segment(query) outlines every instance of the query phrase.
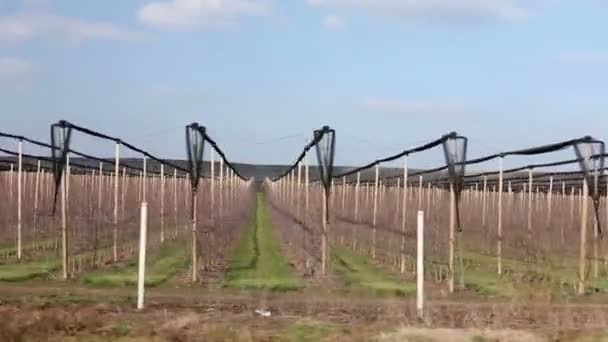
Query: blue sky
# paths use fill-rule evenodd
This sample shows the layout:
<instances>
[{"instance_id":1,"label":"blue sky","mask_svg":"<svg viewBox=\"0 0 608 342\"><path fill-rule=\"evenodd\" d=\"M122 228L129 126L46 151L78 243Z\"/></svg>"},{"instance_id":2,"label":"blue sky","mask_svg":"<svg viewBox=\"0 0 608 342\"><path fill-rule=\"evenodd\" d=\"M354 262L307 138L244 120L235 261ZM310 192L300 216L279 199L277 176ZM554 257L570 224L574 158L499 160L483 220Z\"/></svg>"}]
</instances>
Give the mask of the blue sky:
<instances>
[{"instance_id":1,"label":"blue sky","mask_svg":"<svg viewBox=\"0 0 608 342\"><path fill-rule=\"evenodd\" d=\"M0 130L47 140L49 124L62 118L124 138L159 155L169 157L184 157L183 125L195 120L205 125L233 160L256 163L290 163L314 128L327 124L338 130L337 163L357 165L456 130L470 139L470 156L474 156L591 134L599 138L608 138L608 38L608 2L599 0L160 0L0 0L0 98L3 125ZM82 140L80 147L100 155L112 155L112 146ZM419 158L420 166L431 166L440 155Z\"/></svg>"}]
</instances>

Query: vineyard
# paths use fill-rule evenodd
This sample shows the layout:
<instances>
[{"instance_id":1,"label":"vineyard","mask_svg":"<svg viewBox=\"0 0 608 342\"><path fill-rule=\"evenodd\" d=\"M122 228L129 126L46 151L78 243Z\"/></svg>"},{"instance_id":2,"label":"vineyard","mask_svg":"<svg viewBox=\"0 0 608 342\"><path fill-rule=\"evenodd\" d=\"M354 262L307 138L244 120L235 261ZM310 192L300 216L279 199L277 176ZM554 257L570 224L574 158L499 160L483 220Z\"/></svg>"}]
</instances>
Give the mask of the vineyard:
<instances>
[{"instance_id":1,"label":"vineyard","mask_svg":"<svg viewBox=\"0 0 608 342\"><path fill-rule=\"evenodd\" d=\"M292 165L264 170L265 178L253 178L257 166L233 163L204 127L195 123L185 127L186 159L164 159L119 138L65 121L52 125L49 143L0 132L0 271L1 312L14 318L0 324L1 340L16 340L20 335L36 341L52 335L61 338L133 338L143 335L145 340L371 340L413 340L419 333L443 340L457 331L429 332L428 328L473 329L455 340L569 340L578 338L581 329L598 335L608 320L608 245L603 235L608 222L608 188L603 141L585 137L473 158L467 155L469 140L453 132L358 167L334 166L338 133L327 126L315 131Z\"/></svg>"}]
</instances>

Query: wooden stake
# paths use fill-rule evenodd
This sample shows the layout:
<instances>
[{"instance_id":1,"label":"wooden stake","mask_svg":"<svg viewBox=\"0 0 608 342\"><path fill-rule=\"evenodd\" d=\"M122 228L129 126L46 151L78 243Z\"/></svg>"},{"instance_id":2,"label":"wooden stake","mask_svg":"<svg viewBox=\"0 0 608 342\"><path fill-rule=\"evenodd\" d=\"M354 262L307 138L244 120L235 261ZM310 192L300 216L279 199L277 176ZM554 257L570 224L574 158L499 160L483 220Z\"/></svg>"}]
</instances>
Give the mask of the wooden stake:
<instances>
[{"instance_id":1,"label":"wooden stake","mask_svg":"<svg viewBox=\"0 0 608 342\"><path fill-rule=\"evenodd\" d=\"M175 229L175 233L176 237L177 237L179 233L178 226L178 201L177 192L178 186L177 173L177 169L174 169L173 177L174 195L173 197L174 201L174 215Z\"/></svg>"},{"instance_id":2,"label":"wooden stake","mask_svg":"<svg viewBox=\"0 0 608 342\"><path fill-rule=\"evenodd\" d=\"M327 271L327 246L328 224L329 217L328 208L328 192L322 187L323 196L322 221L322 247L321 245L322 253L322 259L321 272L324 277Z\"/></svg>"},{"instance_id":3,"label":"wooden stake","mask_svg":"<svg viewBox=\"0 0 608 342\"><path fill-rule=\"evenodd\" d=\"M418 210L421 211L422 209L422 193L423 181L423 177L421 174L419 177L418 198Z\"/></svg>"},{"instance_id":4,"label":"wooden stake","mask_svg":"<svg viewBox=\"0 0 608 342\"><path fill-rule=\"evenodd\" d=\"M359 211L360 189L360 172L357 172L356 182L355 189L355 204L354 215L355 225L353 225L353 249L355 249L356 251L357 245L357 227L356 225L359 221Z\"/></svg>"},{"instance_id":5,"label":"wooden stake","mask_svg":"<svg viewBox=\"0 0 608 342\"><path fill-rule=\"evenodd\" d=\"M67 224L67 182L65 169L61 176L61 227L62 237L62 271L63 279L67 280L69 276L68 272L68 247ZM65 128L63 128L61 132L62 137L61 141L65 141Z\"/></svg>"},{"instance_id":6,"label":"wooden stake","mask_svg":"<svg viewBox=\"0 0 608 342\"><path fill-rule=\"evenodd\" d=\"M497 236L498 234L497 243L497 274L500 275L502 274L502 218L503 208L502 204L503 192L503 159L502 155L499 159L499 174L498 197L498 209Z\"/></svg>"},{"instance_id":7,"label":"wooden stake","mask_svg":"<svg viewBox=\"0 0 608 342\"><path fill-rule=\"evenodd\" d=\"M454 266L455 242L455 196L453 186L450 181L450 199L449 222L449 265L448 263L449 270L448 289L449 293L454 293L454 281L455 277Z\"/></svg>"},{"instance_id":8,"label":"wooden stake","mask_svg":"<svg viewBox=\"0 0 608 342\"><path fill-rule=\"evenodd\" d=\"M214 213L215 207L215 159L215 151L212 147L210 153L211 156L210 159L211 160L210 164L211 182L210 186L211 198L211 218L214 225L215 225L215 211Z\"/></svg>"},{"instance_id":9,"label":"wooden stake","mask_svg":"<svg viewBox=\"0 0 608 342\"><path fill-rule=\"evenodd\" d=\"M532 237L532 207L533 201L532 203L533 187L533 176L532 169L529 169L529 175L528 192L528 196L527 217L527 230L528 228L529 239L533 238Z\"/></svg>"},{"instance_id":10,"label":"wooden stake","mask_svg":"<svg viewBox=\"0 0 608 342\"><path fill-rule=\"evenodd\" d=\"M552 209L552 205L553 185L553 176L550 176L549 183L549 187L547 195L547 219L546 224L547 222L547 227L551 227Z\"/></svg>"},{"instance_id":11,"label":"wooden stake","mask_svg":"<svg viewBox=\"0 0 608 342\"><path fill-rule=\"evenodd\" d=\"M118 193L119 173L120 173L119 169L120 165L119 158L119 154L120 144L116 142L115 151L115 157L114 180L114 193L113 228L113 260L114 262L118 261L118 252L117 248L118 236Z\"/></svg>"},{"instance_id":12,"label":"wooden stake","mask_svg":"<svg viewBox=\"0 0 608 342\"><path fill-rule=\"evenodd\" d=\"M21 138L18 143L18 160L17 183L17 256L18 260L21 260L22 254L22 177L22 147L23 143Z\"/></svg>"},{"instance_id":13,"label":"wooden stake","mask_svg":"<svg viewBox=\"0 0 608 342\"><path fill-rule=\"evenodd\" d=\"M372 250L371 252L373 260L376 258L376 234L377 212L378 200L379 178L379 164L376 164L375 171L375 178L373 200L372 226Z\"/></svg>"},{"instance_id":14,"label":"wooden stake","mask_svg":"<svg viewBox=\"0 0 608 342\"><path fill-rule=\"evenodd\" d=\"M219 169L220 173L219 178L219 207L220 205L219 216L220 220L222 220L223 216L223 206L224 178L224 162L223 158L220 158L220 164ZM282 200L285 200L284 196Z\"/></svg>"},{"instance_id":15,"label":"wooden stake","mask_svg":"<svg viewBox=\"0 0 608 342\"><path fill-rule=\"evenodd\" d=\"M403 177L402 205L401 212L402 216L401 225L401 269L400 267L401 273L405 273L406 269L406 238L407 216L407 210L408 188L408 155L404 156ZM420 223L420 210L418 213L418 223ZM424 213L421 214L424 216Z\"/></svg>"},{"instance_id":16,"label":"wooden stake","mask_svg":"<svg viewBox=\"0 0 608 342\"><path fill-rule=\"evenodd\" d=\"M296 191L297 191L296 196L296 218L301 222L302 222L301 213L301 183L302 163L298 162L297 168L297 172Z\"/></svg>"},{"instance_id":17,"label":"wooden stake","mask_svg":"<svg viewBox=\"0 0 608 342\"><path fill-rule=\"evenodd\" d=\"M587 222L588 192L588 184L585 178L583 181L583 189L582 193L583 197L581 216L580 229L580 238L579 261L579 279L577 293L579 295L583 295L585 290L586 253L587 231Z\"/></svg>"},{"instance_id":18,"label":"wooden stake","mask_svg":"<svg viewBox=\"0 0 608 342\"><path fill-rule=\"evenodd\" d=\"M487 176L483 176L483 184L482 203L482 225L485 229L486 225L486 220L487 200L487 193L488 195L487 188Z\"/></svg>"},{"instance_id":19,"label":"wooden stake","mask_svg":"<svg viewBox=\"0 0 608 342\"><path fill-rule=\"evenodd\" d=\"M345 210L346 192L346 177L342 177L342 191L341 195L342 195L341 209L341 213L344 218L345 216Z\"/></svg>"},{"instance_id":20,"label":"wooden stake","mask_svg":"<svg viewBox=\"0 0 608 342\"><path fill-rule=\"evenodd\" d=\"M143 159L143 166L142 185L143 189L142 190L142 200L143 202L147 202L147 159L145 156Z\"/></svg>"},{"instance_id":21,"label":"wooden stake","mask_svg":"<svg viewBox=\"0 0 608 342\"><path fill-rule=\"evenodd\" d=\"M126 202L125 200L127 188L127 184L126 167L123 167L122 171L121 192L121 218L124 222L125 216L125 208Z\"/></svg>"},{"instance_id":22,"label":"wooden stake","mask_svg":"<svg viewBox=\"0 0 608 342\"><path fill-rule=\"evenodd\" d=\"M306 154L304 159L305 165L305 216L305 220L308 216L309 210L309 169L308 154Z\"/></svg>"},{"instance_id":23,"label":"wooden stake","mask_svg":"<svg viewBox=\"0 0 608 342\"><path fill-rule=\"evenodd\" d=\"M164 221L165 213L165 183L164 164L160 164L160 194L161 192L160 199L160 242L163 243L165 239Z\"/></svg>"},{"instance_id":24,"label":"wooden stake","mask_svg":"<svg viewBox=\"0 0 608 342\"><path fill-rule=\"evenodd\" d=\"M34 206L34 223L33 228L34 244L34 248L38 247L37 246L36 235L38 229L37 224L38 226L38 215L40 191L40 184L41 166L41 162L39 159L37 162L37 168L35 182Z\"/></svg>"},{"instance_id":25,"label":"wooden stake","mask_svg":"<svg viewBox=\"0 0 608 342\"><path fill-rule=\"evenodd\" d=\"M192 252L191 250L192 258L191 262L192 266L192 281L194 284L197 280L197 273L198 269L197 262L197 194L193 192L192 195L192 238Z\"/></svg>"},{"instance_id":26,"label":"wooden stake","mask_svg":"<svg viewBox=\"0 0 608 342\"><path fill-rule=\"evenodd\" d=\"M140 212L140 236L139 251L138 274L138 283L137 306L138 311L144 309L144 296L145 274L146 255L147 233L147 203L142 201Z\"/></svg>"}]
</instances>

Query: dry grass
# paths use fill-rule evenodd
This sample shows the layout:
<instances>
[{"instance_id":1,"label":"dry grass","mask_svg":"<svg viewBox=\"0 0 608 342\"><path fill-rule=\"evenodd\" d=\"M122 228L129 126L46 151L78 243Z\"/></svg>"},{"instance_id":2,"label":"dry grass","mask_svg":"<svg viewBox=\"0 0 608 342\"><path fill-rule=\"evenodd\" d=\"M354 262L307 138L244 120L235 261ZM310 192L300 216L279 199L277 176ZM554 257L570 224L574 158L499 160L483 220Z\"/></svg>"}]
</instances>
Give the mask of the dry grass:
<instances>
[{"instance_id":1,"label":"dry grass","mask_svg":"<svg viewBox=\"0 0 608 342\"><path fill-rule=\"evenodd\" d=\"M469 342L502 341L535 342L541 342L548 341L548 338L534 333L524 331L512 330L486 330L464 329L432 329L404 327L395 332L380 334L379 341L384 342Z\"/></svg>"}]
</instances>

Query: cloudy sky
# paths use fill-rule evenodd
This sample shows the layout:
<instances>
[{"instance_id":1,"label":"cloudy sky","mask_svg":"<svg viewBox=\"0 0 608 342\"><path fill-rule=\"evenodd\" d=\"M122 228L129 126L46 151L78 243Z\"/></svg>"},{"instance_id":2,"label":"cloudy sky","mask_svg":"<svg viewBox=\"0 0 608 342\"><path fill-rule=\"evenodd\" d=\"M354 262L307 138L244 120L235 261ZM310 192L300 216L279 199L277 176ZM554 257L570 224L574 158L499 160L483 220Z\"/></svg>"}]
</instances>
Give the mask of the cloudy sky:
<instances>
[{"instance_id":1,"label":"cloudy sky","mask_svg":"<svg viewBox=\"0 0 608 342\"><path fill-rule=\"evenodd\" d=\"M165 157L184 157L183 125L196 120L207 127L233 160L262 163L290 163L314 128L327 124L338 130L338 163L356 165L435 138L453 129L469 137L472 156L560 140L588 134L608 139L608 1L601 0L101 0L1 0L0 5L0 130L48 141L48 125L62 118L118 136ZM112 155L112 148L89 140L80 147L101 155Z\"/></svg>"}]
</instances>

